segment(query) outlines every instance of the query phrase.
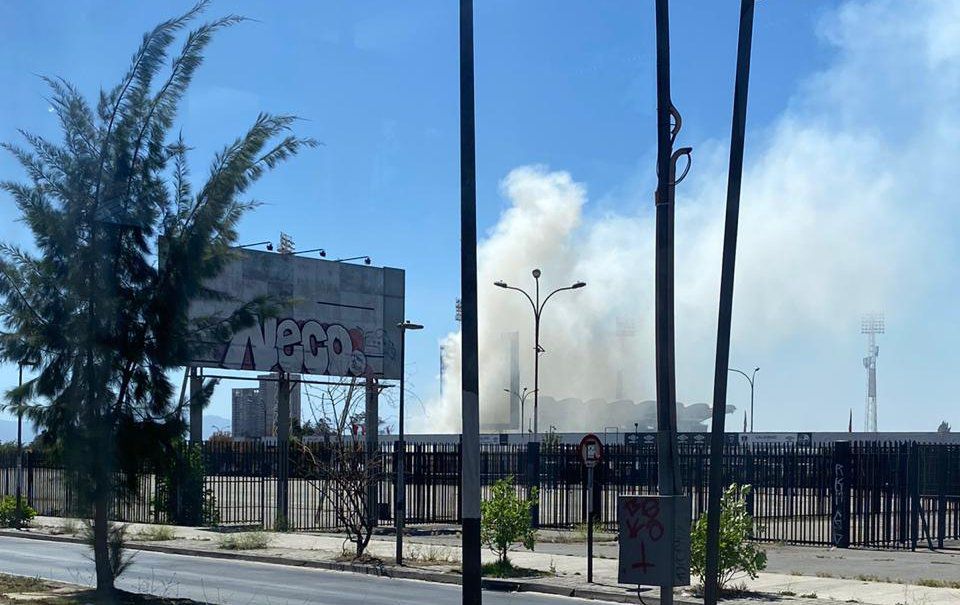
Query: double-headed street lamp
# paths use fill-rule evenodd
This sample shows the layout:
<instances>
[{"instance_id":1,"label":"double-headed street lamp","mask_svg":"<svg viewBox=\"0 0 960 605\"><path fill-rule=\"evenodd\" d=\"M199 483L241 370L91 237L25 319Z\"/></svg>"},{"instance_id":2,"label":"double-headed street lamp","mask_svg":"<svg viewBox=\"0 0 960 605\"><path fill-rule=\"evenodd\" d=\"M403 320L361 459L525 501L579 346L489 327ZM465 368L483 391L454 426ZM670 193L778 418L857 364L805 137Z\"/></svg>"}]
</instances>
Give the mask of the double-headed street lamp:
<instances>
[{"instance_id":1,"label":"double-headed street lamp","mask_svg":"<svg viewBox=\"0 0 960 605\"><path fill-rule=\"evenodd\" d=\"M404 421L404 401L405 387L404 383L405 367L405 331L423 329L423 325L413 323L409 321L405 321L396 325L400 330L400 378L399 423L399 437L395 447L397 453L396 472L395 526L396 532L396 564L403 565L403 536L405 517L405 475L404 464L405 460Z\"/></svg>"},{"instance_id":2,"label":"double-headed street lamp","mask_svg":"<svg viewBox=\"0 0 960 605\"><path fill-rule=\"evenodd\" d=\"M542 310L549 299L558 292L582 288L587 284L581 281L577 282L570 286L559 288L553 291L541 302L539 280L541 273L541 269L533 269L532 274L536 283L535 298L530 296L527 292L520 288L509 285L502 281L494 282L495 286L506 289L515 290L523 294L528 300L533 308L535 324L535 340L534 397L534 434L538 434L538 410L539 388L538 378L539 372L539 356L544 350L540 345L539 339Z\"/></svg>"},{"instance_id":3,"label":"double-headed street lamp","mask_svg":"<svg viewBox=\"0 0 960 605\"><path fill-rule=\"evenodd\" d=\"M525 399L534 392L529 390L525 386L520 394L509 389L502 389L506 392L518 398L520 402L520 433L524 434Z\"/></svg>"},{"instance_id":4,"label":"double-headed street lamp","mask_svg":"<svg viewBox=\"0 0 960 605\"><path fill-rule=\"evenodd\" d=\"M751 375L748 375L744 372L738 369L732 368L728 368L729 371L738 373L744 376L749 381L750 385L750 433L754 432L754 392L755 376L760 368L756 366Z\"/></svg>"}]
</instances>

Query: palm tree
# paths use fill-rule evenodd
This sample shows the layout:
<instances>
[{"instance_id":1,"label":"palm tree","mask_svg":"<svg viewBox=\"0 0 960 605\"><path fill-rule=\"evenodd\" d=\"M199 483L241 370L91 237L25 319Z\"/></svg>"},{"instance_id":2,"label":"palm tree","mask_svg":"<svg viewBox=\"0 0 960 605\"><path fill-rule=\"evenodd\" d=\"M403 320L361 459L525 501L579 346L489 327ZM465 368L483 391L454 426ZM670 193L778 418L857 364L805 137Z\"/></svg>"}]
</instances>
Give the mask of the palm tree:
<instances>
[{"instance_id":1,"label":"palm tree","mask_svg":"<svg viewBox=\"0 0 960 605\"><path fill-rule=\"evenodd\" d=\"M112 596L118 558L111 552L108 516L114 497L132 497L136 470L146 461L163 457L163 450L183 433L183 415L168 373L196 353L193 342L223 339L272 309L268 300L239 302L230 320L218 323L191 320L187 309L195 300L229 298L203 286L231 260L237 221L256 204L243 197L251 185L267 171L316 141L291 135L293 116L261 114L246 133L217 153L202 187L193 188L187 165L188 148L182 137L171 137L177 109L215 32L244 20L236 15L220 18L188 31L178 52L171 49L180 34L207 8L203 1L183 15L162 23L146 34L118 86L100 93L95 109L66 79L45 77L63 133L63 142L53 142L21 130L26 146L4 145L27 171L29 182L3 182L0 186L10 195L34 238L34 250L0 243L0 361L40 360L35 378L8 393L9 406L30 403L29 415L61 449L68 468L79 475L82 501L92 512L98 594Z\"/></svg>"}]
</instances>

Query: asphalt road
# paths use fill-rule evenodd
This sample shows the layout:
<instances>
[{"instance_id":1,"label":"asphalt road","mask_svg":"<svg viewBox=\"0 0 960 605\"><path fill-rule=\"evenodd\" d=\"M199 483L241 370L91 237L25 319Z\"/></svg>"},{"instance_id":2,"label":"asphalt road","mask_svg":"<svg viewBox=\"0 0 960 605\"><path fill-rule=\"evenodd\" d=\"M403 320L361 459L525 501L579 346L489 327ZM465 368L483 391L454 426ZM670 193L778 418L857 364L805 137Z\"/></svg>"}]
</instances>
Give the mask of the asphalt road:
<instances>
[{"instance_id":1,"label":"asphalt road","mask_svg":"<svg viewBox=\"0 0 960 605\"><path fill-rule=\"evenodd\" d=\"M118 587L126 590L170 597L189 598L203 602L246 605L264 603L275 605L286 603L329 605L422 605L457 604L461 602L460 586L378 577L339 572L139 551L133 551L135 561L118 583ZM94 567L83 545L14 538L0 537L0 572L89 585L94 584ZM577 605L596 602L527 593L484 592L484 602L497 605Z\"/></svg>"}]
</instances>

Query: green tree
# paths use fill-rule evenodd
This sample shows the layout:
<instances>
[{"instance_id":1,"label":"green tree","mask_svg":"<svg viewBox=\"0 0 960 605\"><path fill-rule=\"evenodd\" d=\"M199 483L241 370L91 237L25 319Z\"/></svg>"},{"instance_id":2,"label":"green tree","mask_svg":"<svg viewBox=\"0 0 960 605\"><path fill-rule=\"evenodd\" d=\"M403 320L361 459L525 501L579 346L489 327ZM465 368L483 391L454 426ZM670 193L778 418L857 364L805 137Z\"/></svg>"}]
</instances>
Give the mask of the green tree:
<instances>
[{"instance_id":1,"label":"green tree","mask_svg":"<svg viewBox=\"0 0 960 605\"><path fill-rule=\"evenodd\" d=\"M751 490L751 485L732 484L723 493L721 503L719 569L719 585L722 590L738 573L744 573L754 580L760 571L765 569L767 560L766 553L751 539L754 534L754 521L747 511L746 500ZM691 571L703 581L706 570L707 515L702 515L696 522L691 533Z\"/></svg>"},{"instance_id":2,"label":"green tree","mask_svg":"<svg viewBox=\"0 0 960 605\"><path fill-rule=\"evenodd\" d=\"M182 16L163 22L145 35L119 85L101 92L94 106L63 78L44 78L51 91L50 102L62 129L63 140L57 143L21 130L26 146L4 145L27 171L28 182L4 182L0 185L12 198L35 241L32 249L0 244L0 361L40 360L35 378L8 393L10 406L30 404L29 415L62 450L65 463L82 478L82 502L93 511L93 544L98 594L111 598L114 584L108 514L114 496L132 497L137 471L146 460L161 464L173 441L184 433L183 413L167 374L197 352L193 343L218 341L276 309L270 300L240 302L227 322L194 321L187 315L190 304L201 299L231 300L203 286L233 258L237 221L256 204L244 198L248 188L266 172L315 141L291 135L293 116L260 114L250 129L215 156L208 176L195 188L188 169L188 148L182 136L171 137L178 108L214 34L243 20L235 15L213 20L184 34L208 4L203 1ZM182 35L182 47L173 46Z\"/></svg>"},{"instance_id":3,"label":"green tree","mask_svg":"<svg viewBox=\"0 0 960 605\"><path fill-rule=\"evenodd\" d=\"M515 543L519 543L529 550L534 550L537 532L532 528L531 508L538 498L537 489L532 489L528 499L519 497L513 483L513 477L508 477L493 483L491 498L481 503L481 539L498 557L498 564L505 565L509 563L508 556L509 550Z\"/></svg>"}]
</instances>

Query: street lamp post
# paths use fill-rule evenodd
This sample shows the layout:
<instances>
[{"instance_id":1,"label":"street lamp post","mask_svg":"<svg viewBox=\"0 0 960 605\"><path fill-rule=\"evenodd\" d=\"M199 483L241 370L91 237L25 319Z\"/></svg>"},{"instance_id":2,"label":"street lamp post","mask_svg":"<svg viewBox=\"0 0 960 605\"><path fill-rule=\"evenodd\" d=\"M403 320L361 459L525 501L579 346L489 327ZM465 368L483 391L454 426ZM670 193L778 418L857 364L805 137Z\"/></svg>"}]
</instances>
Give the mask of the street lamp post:
<instances>
[{"instance_id":1,"label":"street lamp post","mask_svg":"<svg viewBox=\"0 0 960 605\"><path fill-rule=\"evenodd\" d=\"M22 402L17 407L17 453L15 487L15 527L20 530L22 517L22 488L23 452L22 431L23 407ZM23 369L25 365L33 366L37 365L38 361L29 361L21 360L18 364L18 388L22 388L23 384Z\"/></svg>"},{"instance_id":2,"label":"street lamp post","mask_svg":"<svg viewBox=\"0 0 960 605\"><path fill-rule=\"evenodd\" d=\"M749 429L751 433L754 432L754 394L755 376L760 368L756 366L751 375L748 375L744 372L735 368L728 368L728 370L743 375L748 381L750 385L750 425Z\"/></svg>"},{"instance_id":3,"label":"street lamp post","mask_svg":"<svg viewBox=\"0 0 960 605\"><path fill-rule=\"evenodd\" d=\"M404 383L405 369L405 334L407 330L421 330L423 326L409 321L405 321L396 325L400 330L400 389L399 412L399 437L395 448L397 452L396 475L395 527L396 531L396 565L403 565L403 535L405 519L405 458L404 407L405 387Z\"/></svg>"},{"instance_id":4,"label":"street lamp post","mask_svg":"<svg viewBox=\"0 0 960 605\"><path fill-rule=\"evenodd\" d=\"M559 288L553 291L541 302L539 279L541 275L541 269L533 269L532 274L535 280L535 300L523 289L509 285L502 281L494 282L495 286L520 292L527 298L533 308L535 324L535 347L534 388L533 392L534 398L534 416L533 421L534 425L533 432L538 436L538 410L539 388L539 356L544 350L540 345L540 322L543 308L551 297L561 291L577 289L587 286L585 282L579 281L570 286Z\"/></svg>"},{"instance_id":5,"label":"street lamp post","mask_svg":"<svg viewBox=\"0 0 960 605\"><path fill-rule=\"evenodd\" d=\"M529 391L527 387L524 387L521 393L517 393L508 389L502 389L506 392L516 397L520 400L520 433L523 434L524 430L525 401L525 399L534 391Z\"/></svg>"}]
</instances>

